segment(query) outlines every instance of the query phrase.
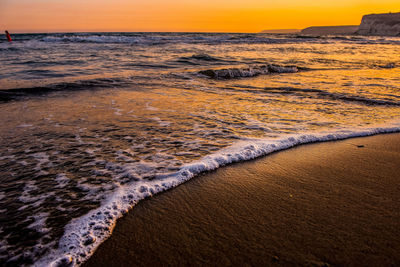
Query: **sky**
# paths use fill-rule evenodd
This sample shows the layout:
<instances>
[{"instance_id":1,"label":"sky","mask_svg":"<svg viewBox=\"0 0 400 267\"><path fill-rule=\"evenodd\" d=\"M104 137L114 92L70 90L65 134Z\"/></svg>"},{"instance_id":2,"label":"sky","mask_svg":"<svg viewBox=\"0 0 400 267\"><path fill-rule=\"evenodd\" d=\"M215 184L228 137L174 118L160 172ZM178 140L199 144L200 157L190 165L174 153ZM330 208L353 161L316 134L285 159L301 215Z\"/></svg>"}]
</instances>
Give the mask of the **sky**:
<instances>
[{"instance_id":1,"label":"sky","mask_svg":"<svg viewBox=\"0 0 400 267\"><path fill-rule=\"evenodd\" d=\"M359 24L363 15L373 13L400 12L400 0L237 0L96 0L0 0L0 30L8 30L12 32L48 32L109 31L146 32L150 31L171 32L257 32L268 29L300 29L310 26L355 25Z\"/></svg>"}]
</instances>

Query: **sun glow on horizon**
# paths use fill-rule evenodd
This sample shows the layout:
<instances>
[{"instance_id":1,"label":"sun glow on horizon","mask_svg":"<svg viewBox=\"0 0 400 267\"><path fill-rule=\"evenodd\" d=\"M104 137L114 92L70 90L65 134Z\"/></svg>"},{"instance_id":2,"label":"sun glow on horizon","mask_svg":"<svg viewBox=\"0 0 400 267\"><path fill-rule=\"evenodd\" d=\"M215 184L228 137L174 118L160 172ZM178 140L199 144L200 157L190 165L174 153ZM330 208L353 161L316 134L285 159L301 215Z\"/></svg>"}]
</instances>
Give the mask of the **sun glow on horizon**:
<instances>
[{"instance_id":1,"label":"sun glow on horizon","mask_svg":"<svg viewBox=\"0 0 400 267\"><path fill-rule=\"evenodd\" d=\"M355 25L359 24L363 15L373 13L400 12L400 6L397 0L371 0L367 1L357 0L346 0L326 1L319 3L309 0L286 0L282 1L274 0L267 1L259 0L223 0L217 1L205 0L201 1L175 0L154 0L142 1L116 0L112 2L104 0L61 0L57 1L45 0L36 0L35 2L27 0L0 0L0 28L15 32L52 32L75 31L158 31L219 32L257 32L267 29L282 29L286 28L299 29L310 26Z\"/></svg>"}]
</instances>

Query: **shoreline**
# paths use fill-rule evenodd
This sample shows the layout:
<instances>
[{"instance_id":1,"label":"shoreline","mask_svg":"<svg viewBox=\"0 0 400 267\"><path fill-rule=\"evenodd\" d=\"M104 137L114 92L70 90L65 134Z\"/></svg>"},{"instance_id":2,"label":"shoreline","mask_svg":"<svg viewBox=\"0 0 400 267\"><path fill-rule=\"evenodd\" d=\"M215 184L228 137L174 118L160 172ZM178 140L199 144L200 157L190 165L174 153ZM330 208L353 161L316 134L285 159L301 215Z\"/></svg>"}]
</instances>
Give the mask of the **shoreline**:
<instances>
[{"instance_id":1,"label":"shoreline","mask_svg":"<svg viewBox=\"0 0 400 267\"><path fill-rule=\"evenodd\" d=\"M126 215L119 219L111 237L102 244L83 266L106 266L112 263L117 266L160 264L179 265L183 263L195 265L216 263L224 265L243 263L258 264L282 264L319 265L328 264L383 263L391 264L400 262L400 256L394 252L400 250L400 236L397 230L400 226L400 216L395 207L400 203L398 195L400 189L389 185L396 185L400 168L395 163L400 162L400 133L393 133L328 142L310 144L273 153L255 160L230 165L198 176L172 190L168 190L152 198L141 201ZM378 241L383 244L391 244L393 250L381 244L378 253L365 244L366 240ZM338 220L327 212L327 208L344 220ZM373 227L384 228L385 232L376 233ZM377 189L375 183L383 179L383 185ZM375 203L367 200L372 193ZM368 177L368 188L363 184ZM356 173L363 173L363 178L358 177ZM376 224L368 220L375 217ZM381 214L390 215L387 219ZM386 196L393 196L390 201ZM357 212L360 219L357 223ZM270 177L275 179L272 184Z\"/></svg>"}]
</instances>

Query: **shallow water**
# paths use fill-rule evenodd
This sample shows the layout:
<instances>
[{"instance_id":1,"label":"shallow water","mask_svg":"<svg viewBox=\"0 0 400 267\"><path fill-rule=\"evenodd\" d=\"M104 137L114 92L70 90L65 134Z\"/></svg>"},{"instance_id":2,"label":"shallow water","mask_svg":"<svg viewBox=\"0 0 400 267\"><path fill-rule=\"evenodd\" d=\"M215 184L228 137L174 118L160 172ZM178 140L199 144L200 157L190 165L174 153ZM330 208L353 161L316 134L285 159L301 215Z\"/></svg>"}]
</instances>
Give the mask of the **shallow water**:
<instances>
[{"instance_id":1,"label":"shallow water","mask_svg":"<svg viewBox=\"0 0 400 267\"><path fill-rule=\"evenodd\" d=\"M377 133L399 131L400 97L400 38L364 37L340 37L304 38L295 35L150 33L144 34L103 33L93 34L68 34L15 35L13 43L0 42L0 98L1 102L0 149L1 178L0 189L0 265L22 265L60 263L78 264L89 257L96 246L108 235L116 219L141 199L177 185L201 172L234 162L246 160L301 143L332 140Z\"/></svg>"}]
</instances>

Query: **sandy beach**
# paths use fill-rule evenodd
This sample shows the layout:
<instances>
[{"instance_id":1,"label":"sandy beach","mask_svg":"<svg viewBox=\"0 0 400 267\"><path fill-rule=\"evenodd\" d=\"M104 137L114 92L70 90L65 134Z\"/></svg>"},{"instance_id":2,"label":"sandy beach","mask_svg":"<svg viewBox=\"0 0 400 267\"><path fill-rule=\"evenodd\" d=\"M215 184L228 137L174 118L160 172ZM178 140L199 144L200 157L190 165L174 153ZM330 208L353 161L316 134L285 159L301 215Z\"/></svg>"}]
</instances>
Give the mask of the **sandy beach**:
<instances>
[{"instance_id":1,"label":"sandy beach","mask_svg":"<svg viewBox=\"0 0 400 267\"><path fill-rule=\"evenodd\" d=\"M111 237L99 247L95 253L83 266L208 265L296 265L319 266L337 265L356 266L394 266L400 264L400 188L399 184L400 162L400 134L387 134L369 137L349 139L342 141L304 145L269 155L253 161L231 165L197 177L173 189L142 201L118 222Z\"/></svg>"}]
</instances>

